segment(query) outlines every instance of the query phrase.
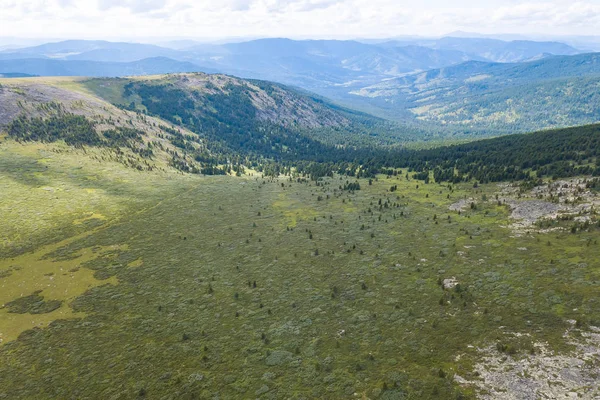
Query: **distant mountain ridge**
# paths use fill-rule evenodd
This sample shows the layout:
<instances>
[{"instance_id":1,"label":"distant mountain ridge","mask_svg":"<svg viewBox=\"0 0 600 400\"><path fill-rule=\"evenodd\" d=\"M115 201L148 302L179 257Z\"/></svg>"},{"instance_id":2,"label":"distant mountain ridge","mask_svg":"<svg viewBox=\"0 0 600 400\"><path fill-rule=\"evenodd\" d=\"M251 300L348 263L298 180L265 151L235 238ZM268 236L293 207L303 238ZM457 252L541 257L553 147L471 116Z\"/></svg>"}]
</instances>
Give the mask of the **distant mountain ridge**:
<instances>
[{"instance_id":1,"label":"distant mountain ridge","mask_svg":"<svg viewBox=\"0 0 600 400\"><path fill-rule=\"evenodd\" d=\"M386 81L385 85L389 86L398 83L406 83L410 82L422 84L426 82L444 80L444 82L471 79L478 76L489 75L485 80L493 80L498 83L511 84L517 82L572 77L578 77L588 75L600 74L600 53L590 53L571 56L551 56L543 59L520 63L493 63L478 61L469 61L456 65L408 75Z\"/></svg>"},{"instance_id":2,"label":"distant mountain ridge","mask_svg":"<svg viewBox=\"0 0 600 400\"><path fill-rule=\"evenodd\" d=\"M0 52L0 57L5 59L11 57L11 54L15 54L20 58L27 55L27 58L45 58L65 60L78 60L111 62L130 62L137 61L148 58L161 57L167 57L175 59L182 59L181 54L175 50L154 45L147 44L120 42L77 40L69 40L55 43L48 43L36 46Z\"/></svg>"},{"instance_id":3,"label":"distant mountain ridge","mask_svg":"<svg viewBox=\"0 0 600 400\"><path fill-rule=\"evenodd\" d=\"M0 74L14 73L42 76L78 76L101 77L111 77L145 75L184 72L216 72L188 62L177 61L164 57L155 57L132 62L104 62L81 60L70 60L40 59L34 58L11 60L0 60Z\"/></svg>"},{"instance_id":4,"label":"distant mountain ridge","mask_svg":"<svg viewBox=\"0 0 600 400\"><path fill-rule=\"evenodd\" d=\"M507 133L557 127L561 127L600 122L600 52L570 56L554 56L530 62L505 64L471 61L458 65L408 75L392 79L352 92L355 96L366 98L393 113L408 112L416 121L464 130L485 130L492 132Z\"/></svg>"},{"instance_id":5,"label":"distant mountain ridge","mask_svg":"<svg viewBox=\"0 0 600 400\"><path fill-rule=\"evenodd\" d=\"M475 38L455 37L449 36L438 39L428 39L396 41L384 42L379 45L383 47L395 47L400 46L415 45L438 50L451 50L463 52L474 59L478 57L482 60L496 62L521 62L544 54L555 55L574 55L582 52L564 43L556 42L541 42L526 40L521 40L505 41L497 39L483 38Z\"/></svg>"},{"instance_id":6,"label":"distant mountain ridge","mask_svg":"<svg viewBox=\"0 0 600 400\"><path fill-rule=\"evenodd\" d=\"M572 55L580 52L576 49L562 43L548 42L520 41L507 42L495 39L446 37L438 40L425 39L397 40L371 43L349 40L294 40L281 38L261 39L235 43L194 45L194 42L172 43L177 49L147 44L100 41L71 40L23 48L0 51L0 60L47 59L66 61L111 62L138 62L147 59L160 57L193 64L200 67L196 70L221 72L246 78L267 79L298 86L325 94L337 87L349 87L350 90L371 85L391 77L396 77L413 72L442 68L470 61L516 62L547 57L551 55ZM153 70L147 73L159 73L193 71L190 65L173 69ZM31 68L32 62L26 62L23 68ZM31 73L24 70L10 70L10 72ZM112 71L102 75L109 76L115 75Z\"/></svg>"},{"instance_id":7,"label":"distant mountain ridge","mask_svg":"<svg viewBox=\"0 0 600 400\"><path fill-rule=\"evenodd\" d=\"M546 54L559 55L572 55L580 52L576 49L563 43L551 42L517 41L507 42L495 39L446 37L438 40L419 39L402 41L390 41L379 43L366 43L349 40L297 40L273 38L215 45L207 44L184 46L177 42L173 43L177 49L148 44L100 41L72 40L1 51L0 59L42 58L112 62L131 62L154 57L166 57L181 61L188 61L227 72L242 71L251 71L257 74L269 74L268 65L281 60L293 58L301 65L313 62L329 68L349 69L367 74L395 75L415 71L442 67L470 60L505 62L517 62ZM262 65L257 58L264 61Z\"/></svg>"}]
</instances>

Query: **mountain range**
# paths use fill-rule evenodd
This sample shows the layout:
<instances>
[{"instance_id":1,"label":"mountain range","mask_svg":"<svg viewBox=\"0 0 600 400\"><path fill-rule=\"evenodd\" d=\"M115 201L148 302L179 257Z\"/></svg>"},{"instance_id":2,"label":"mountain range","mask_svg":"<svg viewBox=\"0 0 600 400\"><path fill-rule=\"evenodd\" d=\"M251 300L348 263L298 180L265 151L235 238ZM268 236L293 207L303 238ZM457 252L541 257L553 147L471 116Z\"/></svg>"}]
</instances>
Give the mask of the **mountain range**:
<instances>
[{"instance_id":1,"label":"mountain range","mask_svg":"<svg viewBox=\"0 0 600 400\"><path fill-rule=\"evenodd\" d=\"M488 38L446 37L438 39L408 38L373 41L262 39L236 43L214 44L200 44L193 42L172 42L173 48L147 44L74 40L0 51L0 74L4 76L74 76L109 77L191 72L223 73L246 78L274 81L311 91L347 106L359 109L381 117L401 121L418 129L490 135L597 122L596 82L600 69L597 53L584 53L564 43L520 40L506 41ZM533 112L528 107L533 101L540 106Z\"/></svg>"},{"instance_id":2,"label":"mountain range","mask_svg":"<svg viewBox=\"0 0 600 400\"><path fill-rule=\"evenodd\" d=\"M493 39L447 37L435 40L392 40L379 43L367 43L356 41L318 40L262 39L244 42L215 45L173 42L176 49L147 44L99 41L71 40L29 47L0 51L0 60L32 58L40 59L77 60L104 62L133 62L148 58L166 57L179 61L188 61L206 67L211 67L228 73L243 72L265 75L275 72L281 76L286 76L283 72L289 70L288 75L296 73L302 76L321 71L336 72L337 79L351 78L358 74L394 76L409 72L443 67L471 60L502 62L518 62L550 55L571 55L579 53L577 49L562 43L552 42L516 41L507 42Z\"/></svg>"},{"instance_id":3,"label":"mountain range","mask_svg":"<svg viewBox=\"0 0 600 400\"><path fill-rule=\"evenodd\" d=\"M491 63L472 61L457 65L408 75L392 79L352 92L355 96L369 99L392 116L405 112L405 118L413 117L422 123L431 122L434 126L453 127L460 130L471 129L507 133L598 122L600 114L600 52L570 56L554 56L540 60L522 63Z\"/></svg>"},{"instance_id":4,"label":"mountain range","mask_svg":"<svg viewBox=\"0 0 600 400\"><path fill-rule=\"evenodd\" d=\"M424 47L437 50L458 51L465 54L472 59L480 58L488 61L499 62L520 62L542 57L548 55L573 55L579 53L580 51L566 44L558 42L542 42L523 40L504 41L499 39L483 38L455 37L446 37L438 39L410 40L396 40L380 43L379 46L384 47L397 47L411 45Z\"/></svg>"},{"instance_id":5,"label":"mountain range","mask_svg":"<svg viewBox=\"0 0 600 400\"><path fill-rule=\"evenodd\" d=\"M193 72L216 72L216 71L201 67L189 62L178 61L165 57L153 57L136 61L126 62L93 61L83 60L42 59L32 58L0 60L0 74L26 74L38 76L75 76L104 77L147 75L166 73Z\"/></svg>"}]
</instances>

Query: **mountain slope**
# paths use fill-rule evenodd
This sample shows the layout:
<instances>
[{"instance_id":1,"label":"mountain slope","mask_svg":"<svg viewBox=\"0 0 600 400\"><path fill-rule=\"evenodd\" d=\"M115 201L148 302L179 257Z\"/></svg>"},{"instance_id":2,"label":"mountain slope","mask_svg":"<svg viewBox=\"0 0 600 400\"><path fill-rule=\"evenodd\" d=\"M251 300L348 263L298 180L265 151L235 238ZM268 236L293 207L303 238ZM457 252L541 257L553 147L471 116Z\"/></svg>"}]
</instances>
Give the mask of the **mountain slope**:
<instances>
[{"instance_id":1,"label":"mountain slope","mask_svg":"<svg viewBox=\"0 0 600 400\"><path fill-rule=\"evenodd\" d=\"M269 82L244 80L228 76L196 73L123 78L19 78L2 80L0 90L0 127L17 140L52 142L61 140L78 147L121 148L114 156L126 154L127 164L144 169L169 166L188 172L219 173L248 166L260 167L266 163L329 160L339 159L345 148L365 147L366 153L368 148L385 145L396 145L406 140L413 140L420 135L415 132L370 116L341 108L316 97Z\"/></svg>"},{"instance_id":2,"label":"mountain slope","mask_svg":"<svg viewBox=\"0 0 600 400\"><path fill-rule=\"evenodd\" d=\"M202 139L192 132L155 117L142 115L116 107L88 91L83 83L84 79L70 78L15 78L13 79L0 79L0 131L4 131L11 137L20 141L35 141L48 142L63 141L74 147L91 147L101 149L106 159L120 162L128 166L142 170L166 169L172 163L173 155L177 148L170 139L172 135L194 137L193 147L200 149L204 144Z\"/></svg>"},{"instance_id":3,"label":"mountain slope","mask_svg":"<svg viewBox=\"0 0 600 400\"><path fill-rule=\"evenodd\" d=\"M246 80L224 75L184 74L145 79L90 80L85 84L100 96L112 102L137 111L154 115L199 133L209 141L216 151L221 153L290 160L295 159L310 159L327 152L327 146L390 145L417 137L418 133L365 114L341 108L313 95L297 91L278 84L262 81Z\"/></svg>"}]
</instances>

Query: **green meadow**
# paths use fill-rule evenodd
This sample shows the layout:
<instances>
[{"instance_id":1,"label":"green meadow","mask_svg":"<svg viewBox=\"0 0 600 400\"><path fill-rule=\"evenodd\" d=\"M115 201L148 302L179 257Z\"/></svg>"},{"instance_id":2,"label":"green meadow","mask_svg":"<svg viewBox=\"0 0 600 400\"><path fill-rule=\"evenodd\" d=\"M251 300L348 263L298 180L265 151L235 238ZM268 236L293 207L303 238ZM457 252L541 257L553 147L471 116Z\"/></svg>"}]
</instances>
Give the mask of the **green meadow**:
<instances>
[{"instance_id":1,"label":"green meadow","mask_svg":"<svg viewBox=\"0 0 600 400\"><path fill-rule=\"evenodd\" d=\"M85 152L57 144L19 144L6 140L0 143L0 219L2 223L0 256L0 399L118 399L141 398L164 399L368 399L469 399L479 395L475 386L457 383L455 376L477 381L474 367L481 359L480 349L491 345L515 359L536 353L535 343L546 343L552 351L567 354L573 347L562 337L573 319L582 328L600 321L598 231L514 232L508 206L495 200L499 185L439 184L414 180L404 169L397 176L360 179L336 176L314 182L295 175L264 179L260 174L206 177L168 172L144 172L94 158L96 149ZM462 199L468 205L460 212L448 208ZM345 184L359 182L360 190L342 190Z\"/></svg>"}]
</instances>

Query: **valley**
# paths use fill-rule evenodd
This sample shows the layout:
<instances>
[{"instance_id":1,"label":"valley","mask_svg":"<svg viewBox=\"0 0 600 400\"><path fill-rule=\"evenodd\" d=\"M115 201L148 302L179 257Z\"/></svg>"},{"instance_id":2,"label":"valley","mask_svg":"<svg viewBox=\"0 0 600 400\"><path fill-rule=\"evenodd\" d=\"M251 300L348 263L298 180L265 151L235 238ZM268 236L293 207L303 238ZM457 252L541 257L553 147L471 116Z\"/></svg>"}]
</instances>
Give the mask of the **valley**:
<instances>
[{"instance_id":1,"label":"valley","mask_svg":"<svg viewBox=\"0 0 600 400\"><path fill-rule=\"evenodd\" d=\"M598 397L599 307L596 288L600 279L598 125L504 137L446 147L412 150L402 145L423 143L397 125L268 82L248 81L221 75L179 74L121 79L19 78L1 80L0 193L0 304L0 398L297 398L459 399Z\"/></svg>"}]
</instances>

